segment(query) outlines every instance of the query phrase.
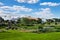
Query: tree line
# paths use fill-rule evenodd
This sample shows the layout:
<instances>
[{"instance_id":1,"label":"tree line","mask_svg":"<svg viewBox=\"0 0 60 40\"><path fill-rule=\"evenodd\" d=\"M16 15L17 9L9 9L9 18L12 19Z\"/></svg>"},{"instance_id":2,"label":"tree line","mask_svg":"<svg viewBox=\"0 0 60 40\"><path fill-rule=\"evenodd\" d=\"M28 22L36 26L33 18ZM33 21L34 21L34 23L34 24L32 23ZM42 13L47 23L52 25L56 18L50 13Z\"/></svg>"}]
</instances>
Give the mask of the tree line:
<instances>
[{"instance_id":1,"label":"tree line","mask_svg":"<svg viewBox=\"0 0 60 40\"><path fill-rule=\"evenodd\" d=\"M43 21L42 18L29 18L25 17L19 18L12 20L14 19L10 20L4 20L1 16L0 18L0 28L7 28L8 29L13 28L11 29L23 28L28 29L28 26L30 29L30 27L38 29L36 28L38 28L40 32L43 28L43 31L49 30L49 31L55 29L54 30L56 29L53 28L57 28L59 32L60 28L60 25L57 24L60 24L60 19L58 18L46 19L46 21ZM50 30L48 29L50 28Z\"/></svg>"}]
</instances>

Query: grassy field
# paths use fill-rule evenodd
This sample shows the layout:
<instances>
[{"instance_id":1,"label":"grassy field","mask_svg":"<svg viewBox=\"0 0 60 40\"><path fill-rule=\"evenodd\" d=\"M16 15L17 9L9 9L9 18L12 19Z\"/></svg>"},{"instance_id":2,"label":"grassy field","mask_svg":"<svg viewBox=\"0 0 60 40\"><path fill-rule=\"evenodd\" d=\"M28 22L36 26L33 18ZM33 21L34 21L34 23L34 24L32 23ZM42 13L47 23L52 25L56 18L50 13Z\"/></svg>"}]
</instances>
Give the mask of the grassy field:
<instances>
[{"instance_id":1,"label":"grassy field","mask_svg":"<svg viewBox=\"0 0 60 40\"><path fill-rule=\"evenodd\" d=\"M12 30L14 31L10 30L6 32L0 32L0 40L60 40L60 32L47 33L39 33L41 34L36 33L32 33L20 32L16 30Z\"/></svg>"}]
</instances>

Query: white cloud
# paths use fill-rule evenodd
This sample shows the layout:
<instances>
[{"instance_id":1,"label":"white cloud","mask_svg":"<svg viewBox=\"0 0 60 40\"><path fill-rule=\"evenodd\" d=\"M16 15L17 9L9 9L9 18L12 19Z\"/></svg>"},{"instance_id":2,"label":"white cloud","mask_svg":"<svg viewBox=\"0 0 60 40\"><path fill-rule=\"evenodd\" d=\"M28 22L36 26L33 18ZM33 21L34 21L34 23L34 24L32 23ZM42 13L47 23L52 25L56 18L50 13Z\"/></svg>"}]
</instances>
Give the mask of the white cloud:
<instances>
[{"instance_id":1,"label":"white cloud","mask_svg":"<svg viewBox=\"0 0 60 40\"><path fill-rule=\"evenodd\" d=\"M0 9L8 10L15 11L23 11L28 12L32 11L32 9L24 7L25 6L19 6L13 5L15 6L10 7L12 6L4 6L0 7Z\"/></svg>"},{"instance_id":2,"label":"white cloud","mask_svg":"<svg viewBox=\"0 0 60 40\"><path fill-rule=\"evenodd\" d=\"M0 10L0 17L4 17L8 14L5 14L3 10Z\"/></svg>"},{"instance_id":3,"label":"white cloud","mask_svg":"<svg viewBox=\"0 0 60 40\"><path fill-rule=\"evenodd\" d=\"M60 4L60 3L56 3L50 2L44 2L39 4L42 5L47 6L45 5L50 6L59 6Z\"/></svg>"},{"instance_id":4,"label":"white cloud","mask_svg":"<svg viewBox=\"0 0 60 40\"><path fill-rule=\"evenodd\" d=\"M0 1L0 6L3 5L5 5L1 2Z\"/></svg>"},{"instance_id":5,"label":"white cloud","mask_svg":"<svg viewBox=\"0 0 60 40\"><path fill-rule=\"evenodd\" d=\"M4 12L0 10L0 14L2 14Z\"/></svg>"},{"instance_id":6,"label":"white cloud","mask_svg":"<svg viewBox=\"0 0 60 40\"><path fill-rule=\"evenodd\" d=\"M4 12L6 11L0 10L0 17L4 18L6 20L11 20L12 18L16 18L21 16L22 14L13 13L7 14Z\"/></svg>"},{"instance_id":7,"label":"white cloud","mask_svg":"<svg viewBox=\"0 0 60 40\"><path fill-rule=\"evenodd\" d=\"M6 19L10 19L14 17L14 18L17 18L17 17L23 17L23 16L29 15L31 16L34 15L34 17L40 17L40 18L52 18L54 15L53 13L52 14L50 8L41 8L39 12L34 12L32 15L29 14L25 14L25 12L28 12L29 13L29 12L32 12L33 10L29 8L27 8L23 6L21 7L21 6L13 6L13 7L10 7L10 6L2 6L2 7L0 7L0 16ZM24 13L23 15L21 11L23 11ZM13 11L11 12L11 10ZM9 11L8 10L9 10ZM30 10L30 11L29 11ZM29 12L28 11L29 11ZM20 12L21 12L21 13Z\"/></svg>"},{"instance_id":8,"label":"white cloud","mask_svg":"<svg viewBox=\"0 0 60 40\"><path fill-rule=\"evenodd\" d=\"M28 12L32 11L32 9L24 7L25 6L13 6L13 9L16 10L24 11Z\"/></svg>"},{"instance_id":9,"label":"white cloud","mask_svg":"<svg viewBox=\"0 0 60 40\"><path fill-rule=\"evenodd\" d=\"M53 18L54 16L53 12L52 14L50 8L40 8L42 9L38 12L35 12L35 15L41 18Z\"/></svg>"},{"instance_id":10,"label":"white cloud","mask_svg":"<svg viewBox=\"0 0 60 40\"><path fill-rule=\"evenodd\" d=\"M34 9L27 8L23 6L19 6L13 5L15 6L1 6L0 9L0 16L4 18L8 17L6 18L9 19L13 17L15 17L13 18L19 17L23 15L22 12L24 13L27 12L28 13L32 11Z\"/></svg>"},{"instance_id":11,"label":"white cloud","mask_svg":"<svg viewBox=\"0 0 60 40\"><path fill-rule=\"evenodd\" d=\"M28 3L31 4L36 3L40 0L16 0L17 2L22 3Z\"/></svg>"}]
</instances>

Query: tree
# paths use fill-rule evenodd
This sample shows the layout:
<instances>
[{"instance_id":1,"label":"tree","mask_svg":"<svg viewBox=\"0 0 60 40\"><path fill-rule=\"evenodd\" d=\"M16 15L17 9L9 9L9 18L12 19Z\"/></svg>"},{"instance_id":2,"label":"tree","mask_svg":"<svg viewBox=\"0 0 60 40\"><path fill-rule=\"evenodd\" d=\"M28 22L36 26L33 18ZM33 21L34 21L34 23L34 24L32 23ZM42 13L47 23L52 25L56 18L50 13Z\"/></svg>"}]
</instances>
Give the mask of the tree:
<instances>
[{"instance_id":1,"label":"tree","mask_svg":"<svg viewBox=\"0 0 60 40\"><path fill-rule=\"evenodd\" d=\"M55 23L56 26L59 22L60 24L60 19L56 18L53 18L53 19Z\"/></svg>"},{"instance_id":2,"label":"tree","mask_svg":"<svg viewBox=\"0 0 60 40\"><path fill-rule=\"evenodd\" d=\"M29 20L26 18L21 18L21 23L25 25L29 24Z\"/></svg>"},{"instance_id":3,"label":"tree","mask_svg":"<svg viewBox=\"0 0 60 40\"><path fill-rule=\"evenodd\" d=\"M44 27L40 26L38 28L38 32L42 32L43 28Z\"/></svg>"},{"instance_id":4,"label":"tree","mask_svg":"<svg viewBox=\"0 0 60 40\"><path fill-rule=\"evenodd\" d=\"M38 19L37 22L38 24L42 23L42 19L40 18L36 18Z\"/></svg>"},{"instance_id":5,"label":"tree","mask_svg":"<svg viewBox=\"0 0 60 40\"><path fill-rule=\"evenodd\" d=\"M21 23L21 18L18 18L17 21L17 23Z\"/></svg>"},{"instance_id":6,"label":"tree","mask_svg":"<svg viewBox=\"0 0 60 40\"><path fill-rule=\"evenodd\" d=\"M0 26L4 26L4 20L1 16L0 19Z\"/></svg>"},{"instance_id":7,"label":"tree","mask_svg":"<svg viewBox=\"0 0 60 40\"><path fill-rule=\"evenodd\" d=\"M49 25L55 21L52 19L46 19L46 21Z\"/></svg>"}]
</instances>

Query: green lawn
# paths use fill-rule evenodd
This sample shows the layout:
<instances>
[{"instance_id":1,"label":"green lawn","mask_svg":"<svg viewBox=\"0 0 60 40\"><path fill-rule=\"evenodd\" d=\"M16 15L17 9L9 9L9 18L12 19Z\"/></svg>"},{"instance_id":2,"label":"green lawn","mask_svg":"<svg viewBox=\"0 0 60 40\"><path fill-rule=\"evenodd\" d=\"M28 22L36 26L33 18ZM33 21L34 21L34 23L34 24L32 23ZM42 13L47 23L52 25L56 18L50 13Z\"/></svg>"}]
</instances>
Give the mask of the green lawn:
<instances>
[{"instance_id":1,"label":"green lawn","mask_svg":"<svg viewBox=\"0 0 60 40\"><path fill-rule=\"evenodd\" d=\"M60 32L48 33L40 33L42 34L34 33L29 33L19 32L15 30L14 32L14 30L12 31L10 30L6 32L1 32L0 35L0 40L60 40Z\"/></svg>"}]
</instances>

